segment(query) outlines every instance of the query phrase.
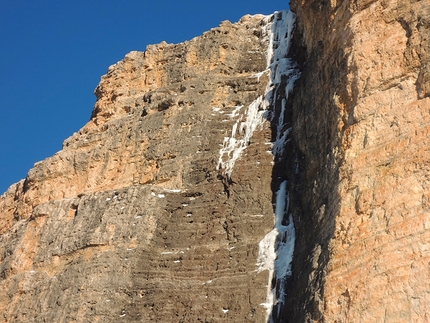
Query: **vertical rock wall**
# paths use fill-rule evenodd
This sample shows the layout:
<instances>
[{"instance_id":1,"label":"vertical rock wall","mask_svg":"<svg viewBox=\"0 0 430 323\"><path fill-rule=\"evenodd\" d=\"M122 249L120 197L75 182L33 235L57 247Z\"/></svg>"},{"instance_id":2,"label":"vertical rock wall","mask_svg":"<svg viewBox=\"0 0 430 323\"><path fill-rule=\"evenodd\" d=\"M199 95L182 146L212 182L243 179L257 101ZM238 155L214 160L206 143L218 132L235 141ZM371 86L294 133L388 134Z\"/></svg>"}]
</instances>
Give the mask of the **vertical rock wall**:
<instances>
[{"instance_id":1,"label":"vertical rock wall","mask_svg":"<svg viewBox=\"0 0 430 323\"><path fill-rule=\"evenodd\" d=\"M428 148L430 136L429 49L430 5L428 1L319 1L291 1L291 9L297 13L297 27L295 50L298 60L302 62L302 76L296 88L293 104L293 136L300 173L291 176L292 204L297 235L288 317L290 322L429 322L430 259L429 166L430 154Z\"/></svg>"},{"instance_id":2,"label":"vertical rock wall","mask_svg":"<svg viewBox=\"0 0 430 323\"><path fill-rule=\"evenodd\" d=\"M132 52L108 70L96 90L97 101L90 122L64 142L63 149L53 156L35 165L25 180L12 186L0 199L0 322L264 322L267 310L261 305L267 299L268 270L257 272L258 244L273 227L272 183L273 156L271 152L272 131L268 113L267 91L270 74L267 55L272 17L244 16L236 25L227 21L191 41L175 45L164 43L148 47L145 52ZM238 142L242 149L232 168L228 166L236 151L228 148Z\"/></svg>"},{"instance_id":3,"label":"vertical rock wall","mask_svg":"<svg viewBox=\"0 0 430 323\"><path fill-rule=\"evenodd\" d=\"M107 70L95 92L97 100L89 123L65 142L61 151L31 168L26 179L12 186L0 199L0 322L331 322L429 322L430 202L429 174L430 98L429 48L430 4L426 1L403 1L387 0L337 1L293 0L290 7L298 16L292 51L288 54L282 47L290 29L269 38L274 26L286 17L279 13L272 16L245 16L236 24L226 22L191 41L175 45L163 43L148 47L144 53L133 52ZM296 234L293 264L281 261L281 250L291 251L291 237ZM292 93L290 87L298 75L293 62L298 62L301 74ZM273 231L273 212L277 216Z\"/></svg>"}]
</instances>

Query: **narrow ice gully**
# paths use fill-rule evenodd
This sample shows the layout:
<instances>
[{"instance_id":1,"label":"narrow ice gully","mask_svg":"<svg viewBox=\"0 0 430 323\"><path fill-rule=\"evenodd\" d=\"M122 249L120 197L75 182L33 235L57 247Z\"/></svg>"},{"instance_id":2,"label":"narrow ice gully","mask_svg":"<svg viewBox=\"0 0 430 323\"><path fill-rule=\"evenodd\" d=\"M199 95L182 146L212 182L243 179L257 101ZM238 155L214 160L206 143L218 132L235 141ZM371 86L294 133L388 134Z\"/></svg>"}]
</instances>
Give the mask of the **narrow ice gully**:
<instances>
[{"instance_id":1,"label":"narrow ice gully","mask_svg":"<svg viewBox=\"0 0 430 323\"><path fill-rule=\"evenodd\" d=\"M241 106L237 107L229 117L237 119L232 128L231 137L225 137L220 153L217 169L222 169L227 177L230 178L236 161L240 158L255 130L263 125L264 118L270 116L271 121L276 123L276 135L272 151L276 164L283 160L284 150L291 128L287 127L284 120L287 100L289 95L293 89L294 83L300 75L295 63L287 57L290 46L295 20L295 14L289 11L279 11L265 18L266 27L266 36L268 41L267 62L267 71L270 75L264 96L260 96L245 109ZM259 255L257 260L258 272L268 270L269 274L266 302L262 304L266 309L266 322L272 323L274 315L278 317L279 313L272 313L275 306L279 312L285 300L285 284L287 279L292 273L291 263L293 258L295 239L295 230L292 215L288 213L289 205L289 198L286 179L280 179L280 184L275 194L274 229L266 235L259 244ZM281 111L275 111L275 100L281 100ZM285 90L279 93L285 93L281 99L277 93L281 86L285 86Z\"/></svg>"}]
</instances>

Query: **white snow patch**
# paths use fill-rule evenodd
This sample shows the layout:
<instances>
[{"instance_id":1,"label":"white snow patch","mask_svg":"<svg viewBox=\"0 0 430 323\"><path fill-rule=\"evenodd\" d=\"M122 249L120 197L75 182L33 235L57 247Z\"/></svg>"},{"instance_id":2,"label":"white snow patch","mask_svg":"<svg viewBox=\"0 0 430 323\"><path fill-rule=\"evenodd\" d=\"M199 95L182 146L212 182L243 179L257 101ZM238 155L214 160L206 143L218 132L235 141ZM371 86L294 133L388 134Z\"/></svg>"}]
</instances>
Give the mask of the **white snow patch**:
<instances>
[{"instance_id":1,"label":"white snow patch","mask_svg":"<svg viewBox=\"0 0 430 323\"><path fill-rule=\"evenodd\" d=\"M259 81L262 75L264 75L266 72L267 71L264 71L251 75L251 77L256 77L258 80Z\"/></svg>"},{"instance_id":2,"label":"white snow patch","mask_svg":"<svg viewBox=\"0 0 430 323\"><path fill-rule=\"evenodd\" d=\"M224 137L223 146L220 150L220 156L216 170L223 169L225 174L230 178L236 160L240 158L243 152L249 144L252 136L255 130L262 125L263 121L264 121L263 116L266 111L268 106L268 101L262 96L260 96L250 104L246 109L243 114L239 115L232 128L230 137ZM234 118L240 109L235 109L230 116Z\"/></svg>"},{"instance_id":3,"label":"white snow patch","mask_svg":"<svg viewBox=\"0 0 430 323\"><path fill-rule=\"evenodd\" d=\"M265 216L262 214L257 214L255 215L251 215L252 217L256 217L261 218Z\"/></svg>"},{"instance_id":4,"label":"white snow patch","mask_svg":"<svg viewBox=\"0 0 430 323\"><path fill-rule=\"evenodd\" d=\"M234 107L234 110L229 114L225 114L231 118L234 118L239 115L239 111L242 109L243 105L239 106Z\"/></svg>"},{"instance_id":5,"label":"white snow patch","mask_svg":"<svg viewBox=\"0 0 430 323\"><path fill-rule=\"evenodd\" d=\"M167 192L174 193L180 193L181 191L181 189L170 189L164 188L163 190Z\"/></svg>"}]
</instances>

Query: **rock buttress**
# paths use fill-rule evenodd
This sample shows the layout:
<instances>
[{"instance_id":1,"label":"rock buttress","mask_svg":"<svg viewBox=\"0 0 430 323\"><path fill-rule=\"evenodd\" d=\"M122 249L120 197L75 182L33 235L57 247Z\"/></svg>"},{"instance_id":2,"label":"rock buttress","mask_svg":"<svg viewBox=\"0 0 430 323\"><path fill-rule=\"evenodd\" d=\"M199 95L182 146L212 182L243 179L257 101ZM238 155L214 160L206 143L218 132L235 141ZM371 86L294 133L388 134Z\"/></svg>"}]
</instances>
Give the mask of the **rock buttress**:
<instances>
[{"instance_id":1,"label":"rock buttress","mask_svg":"<svg viewBox=\"0 0 430 323\"><path fill-rule=\"evenodd\" d=\"M250 105L264 95L269 77L267 69L268 19L263 16L246 16L234 25L227 21L191 41L175 45L163 43L151 46L144 52L132 52L108 70L95 91L97 99L90 122L64 142L62 150L34 166L24 180L12 186L0 199L1 224L0 249L0 322L264 322L266 314L261 304L266 300L267 271L257 272L258 243L273 226L273 213L271 183L273 157L270 152L271 131L269 121L263 119L246 143L246 148L229 174L220 166L220 151L228 137L241 137L247 126L234 127L244 115ZM221 156L221 166L229 156Z\"/></svg>"},{"instance_id":2,"label":"rock buttress","mask_svg":"<svg viewBox=\"0 0 430 323\"><path fill-rule=\"evenodd\" d=\"M430 288L430 216L429 209L430 183L429 179L430 159L428 144L430 138L429 47L430 6L428 1L306 1L291 1L291 9L297 13L297 26L295 50L298 61L302 61L302 76L296 86L293 104L293 137L296 159L291 161L290 169L298 166L299 172L291 175L291 200L297 237L287 318L292 322L425 322L429 320Z\"/></svg>"}]
</instances>

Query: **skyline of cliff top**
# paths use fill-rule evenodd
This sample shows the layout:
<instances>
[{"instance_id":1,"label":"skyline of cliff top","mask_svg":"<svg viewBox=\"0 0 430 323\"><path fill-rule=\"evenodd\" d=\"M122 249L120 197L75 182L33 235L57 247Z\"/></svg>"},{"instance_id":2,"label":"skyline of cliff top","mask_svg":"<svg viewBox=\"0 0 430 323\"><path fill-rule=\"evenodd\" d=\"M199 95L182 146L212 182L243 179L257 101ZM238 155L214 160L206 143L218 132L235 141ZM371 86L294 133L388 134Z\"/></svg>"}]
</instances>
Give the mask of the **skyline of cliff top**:
<instances>
[{"instance_id":1,"label":"skyline of cliff top","mask_svg":"<svg viewBox=\"0 0 430 323\"><path fill-rule=\"evenodd\" d=\"M120 60L131 50L144 51L147 45L161 42L176 43L189 40L218 25L224 20L237 21L246 14L270 14L278 10L289 9L288 2L277 0L267 3L259 1L230 1L222 0L215 3L204 3L189 0L185 1L160 1L150 4L133 1L122 3L107 3L100 1L86 2L80 1L68 4L51 1L40 3L29 3L25 6L20 3L9 2L3 5L0 15L1 41L4 47L0 54L0 67L2 71L0 78L0 102L2 117L0 123L1 149L0 168L0 194L4 193L10 185L24 178L33 164L50 156L61 149L63 141L77 131L89 120L95 100L93 91L109 66Z\"/></svg>"}]
</instances>

